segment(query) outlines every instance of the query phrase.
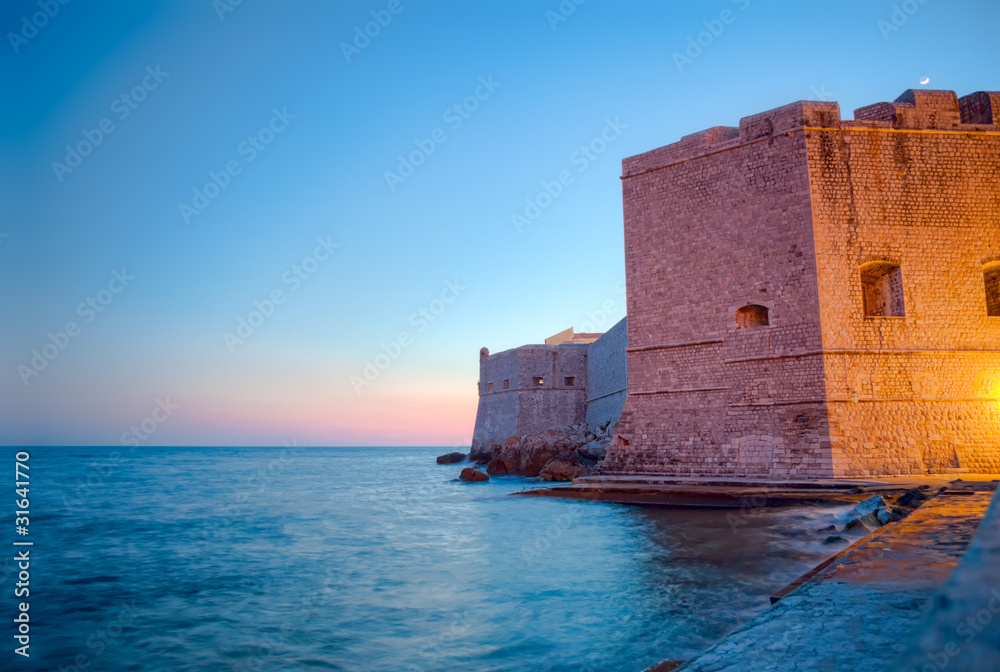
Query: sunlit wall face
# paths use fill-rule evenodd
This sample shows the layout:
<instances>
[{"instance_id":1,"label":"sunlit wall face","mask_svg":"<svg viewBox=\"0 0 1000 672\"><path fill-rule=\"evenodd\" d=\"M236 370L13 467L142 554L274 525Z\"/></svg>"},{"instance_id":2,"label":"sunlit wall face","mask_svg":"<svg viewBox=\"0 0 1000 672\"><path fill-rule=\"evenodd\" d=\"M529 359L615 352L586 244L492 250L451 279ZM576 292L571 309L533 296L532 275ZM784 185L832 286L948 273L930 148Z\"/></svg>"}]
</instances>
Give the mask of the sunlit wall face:
<instances>
[{"instance_id":1,"label":"sunlit wall face","mask_svg":"<svg viewBox=\"0 0 1000 672\"><path fill-rule=\"evenodd\" d=\"M8 96L2 119L0 254L0 420L4 443L97 444L398 444L462 445L471 436L477 399L478 352L537 342L570 326L589 332L606 331L625 314L620 160L714 125L736 125L740 117L801 99L839 100L843 113L922 85L959 91L994 89L999 7L981 2L926 3L896 26L891 3L849 2L838 7L782 2L581 4L571 13L558 3L400 3L386 22L383 3L169 3L59 4L57 12L35 25L36 1L14 0L0 7L5 38L0 69Z\"/></svg>"}]
</instances>

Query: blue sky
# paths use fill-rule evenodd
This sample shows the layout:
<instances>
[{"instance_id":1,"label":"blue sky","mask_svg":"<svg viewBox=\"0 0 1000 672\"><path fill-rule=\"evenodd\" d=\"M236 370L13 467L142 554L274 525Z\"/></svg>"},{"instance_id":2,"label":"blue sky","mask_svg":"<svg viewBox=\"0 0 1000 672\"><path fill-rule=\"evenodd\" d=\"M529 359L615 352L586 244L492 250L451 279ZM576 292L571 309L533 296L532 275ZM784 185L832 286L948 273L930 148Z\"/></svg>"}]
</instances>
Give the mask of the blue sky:
<instances>
[{"instance_id":1,"label":"blue sky","mask_svg":"<svg viewBox=\"0 0 1000 672\"><path fill-rule=\"evenodd\" d=\"M3 79L0 248L0 424L6 444L275 445L463 445L472 436L480 346L500 350L542 339L567 327L604 331L625 314L620 161L697 131L800 99L838 100L843 114L922 85L967 92L998 89L1000 5L979 1L795 3L749 0L684 3L642 2L304 2L26 2L15 0L0 8L0 75ZM418 162L411 173L399 157Z\"/></svg>"}]
</instances>

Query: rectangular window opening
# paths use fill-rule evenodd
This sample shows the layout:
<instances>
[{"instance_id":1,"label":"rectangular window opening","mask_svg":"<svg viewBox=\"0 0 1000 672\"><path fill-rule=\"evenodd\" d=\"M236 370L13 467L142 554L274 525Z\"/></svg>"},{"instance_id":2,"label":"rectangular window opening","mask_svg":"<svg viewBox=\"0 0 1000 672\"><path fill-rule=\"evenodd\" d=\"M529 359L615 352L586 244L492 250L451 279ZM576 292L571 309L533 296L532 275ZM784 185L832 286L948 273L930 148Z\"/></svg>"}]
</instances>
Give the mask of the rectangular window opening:
<instances>
[{"instance_id":1,"label":"rectangular window opening","mask_svg":"<svg viewBox=\"0 0 1000 672\"><path fill-rule=\"evenodd\" d=\"M568 377L565 377L564 382L565 386L569 387L571 386L575 386L575 377L570 376L566 376Z\"/></svg>"},{"instance_id":2,"label":"rectangular window opening","mask_svg":"<svg viewBox=\"0 0 1000 672\"><path fill-rule=\"evenodd\" d=\"M861 274L865 317L904 317L905 313L901 267L893 262L872 262L861 266Z\"/></svg>"}]
</instances>

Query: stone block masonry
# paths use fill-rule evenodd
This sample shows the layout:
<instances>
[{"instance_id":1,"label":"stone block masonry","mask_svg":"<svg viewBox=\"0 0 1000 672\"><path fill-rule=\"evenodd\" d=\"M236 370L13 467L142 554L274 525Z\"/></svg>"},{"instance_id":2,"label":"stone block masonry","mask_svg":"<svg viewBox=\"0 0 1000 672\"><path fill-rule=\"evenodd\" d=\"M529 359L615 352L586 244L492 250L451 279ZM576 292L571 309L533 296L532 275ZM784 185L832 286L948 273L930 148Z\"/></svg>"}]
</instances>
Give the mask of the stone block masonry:
<instances>
[{"instance_id":1,"label":"stone block masonry","mask_svg":"<svg viewBox=\"0 0 1000 672\"><path fill-rule=\"evenodd\" d=\"M471 453L488 452L493 443L502 443L509 437L535 433L580 422L585 414L586 399L587 345L528 345L491 355L485 347L480 351L479 403Z\"/></svg>"},{"instance_id":2,"label":"stone block masonry","mask_svg":"<svg viewBox=\"0 0 1000 672\"><path fill-rule=\"evenodd\" d=\"M587 365L587 401L585 421L588 427L594 428L606 422L615 422L619 419L626 399L628 386L626 349L627 343L626 319L622 319L597 341L588 348Z\"/></svg>"},{"instance_id":3,"label":"stone block masonry","mask_svg":"<svg viewBox=\"0 0 1000 672\"><path fill-rule=\"evenodd\" d=\"M738 128L716 127L622 162L628 308L628 393L616 438L601 471L612 474L851 477L973 471L1000 473L1000 297L995 296L1000 270L1000 92L978 92L960 99L951 91L907 91L893 102L860 108L852 120L842 120L836 102L799 102L742 119Z\"/></svg>"},{"instance_id":4,"label":"stone block masonry","mask_svg":"<svg viewBox=\"0 0 1000 672\"><path fill-rule=\"evenodd\" d=\"M506 439L585 423L594 428L603 423L618 420L624 402L627 385L625 350L627 339L626 320L623 319L608 332L592 343L567 343L556 345L528 345L491 355L485 347L480 352L479 402L472 445L472 454L486 453L494 443L503 443Z\"/></svg>"}]
</instances>

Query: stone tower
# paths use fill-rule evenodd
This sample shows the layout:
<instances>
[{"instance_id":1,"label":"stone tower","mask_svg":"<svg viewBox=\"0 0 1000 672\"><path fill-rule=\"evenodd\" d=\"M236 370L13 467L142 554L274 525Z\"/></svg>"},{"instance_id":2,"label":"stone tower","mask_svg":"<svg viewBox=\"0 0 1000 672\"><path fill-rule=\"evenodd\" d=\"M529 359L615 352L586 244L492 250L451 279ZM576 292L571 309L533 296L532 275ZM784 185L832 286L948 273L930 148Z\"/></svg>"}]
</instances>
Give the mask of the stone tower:
<instances>
[{"instance_id":1,"label":"stone tower","mask_svg":"<svg viewBox=\"0 0 1000 672\"><path fill-rule=\"evenodd\" d=\"M874 476L934 472L1000 472L1000 92L979 92L960 98L952 91L909 90L894 101L856 109L854 120L842 120L837 102L800 102L741 119L739 127L715 127L622 162L628 310L628 396L615 440L601 470L606 474L710 475L782 478Z\"/></svg>"}]
</instances>

